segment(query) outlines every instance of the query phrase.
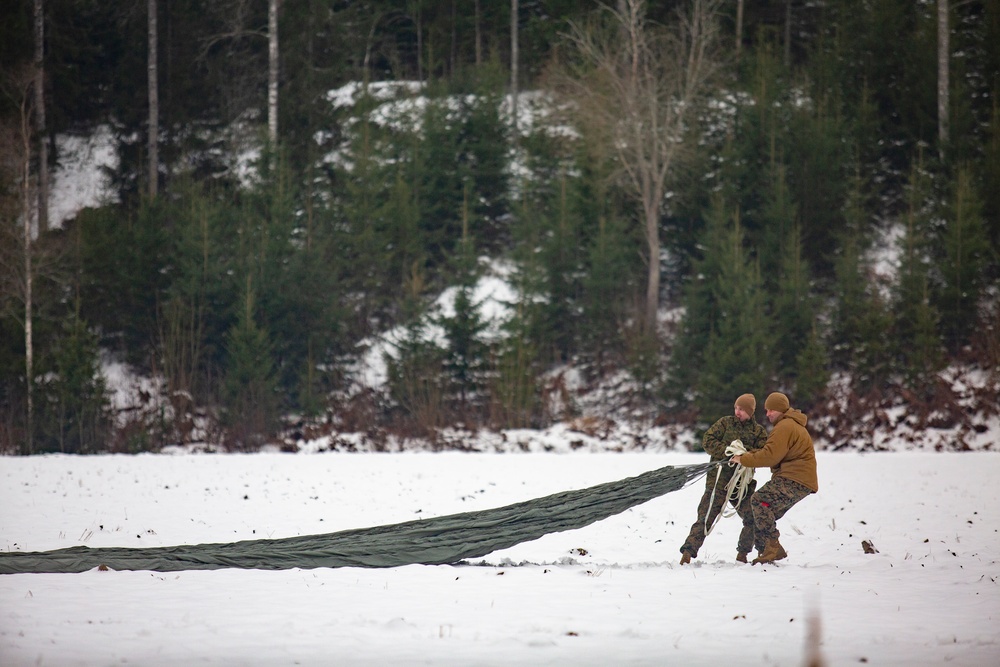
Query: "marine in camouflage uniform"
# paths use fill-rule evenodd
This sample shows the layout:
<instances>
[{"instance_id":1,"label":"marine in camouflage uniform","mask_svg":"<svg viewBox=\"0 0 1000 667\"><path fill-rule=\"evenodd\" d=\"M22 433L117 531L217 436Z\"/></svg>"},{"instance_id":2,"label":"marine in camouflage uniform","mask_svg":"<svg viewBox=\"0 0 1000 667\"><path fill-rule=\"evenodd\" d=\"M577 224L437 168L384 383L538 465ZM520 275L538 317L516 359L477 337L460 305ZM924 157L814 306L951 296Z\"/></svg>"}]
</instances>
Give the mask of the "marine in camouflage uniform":
<instances>
[{"instance_id":1,"label":"marine in camouflage uniform","mask_svg":"<svg viewBox=\"0 0 1000 667\"><path fill-rule=\"evenodd\" d=\"M708 429L703 438L703 448L710 456L712 461L723 461L728 458L724 451L733 441L739 439L747 451L755 451L763 446L767 437L765 429L756 421L754 414L756 403L752 394L743 394L735 401L734 415L721 418ZM697 519L691 527L690 533L680 549L682 556L680 564L686 564L696 557L706 537L706 523L710 528L726 502L726 487L735 473L735 467L722 464L720 476L711 471L706 477L706 487L698 507ZM737 506L737 498L728 498L729 503L734 506L743 523L739 539L737 561L746 562L746 556L755 545L754 517L750 504L750 498L756 488L756 480L750 483L742 502ZM764 546L762 542L756 545L758 549Z\"/></svg>"}]
</instances>

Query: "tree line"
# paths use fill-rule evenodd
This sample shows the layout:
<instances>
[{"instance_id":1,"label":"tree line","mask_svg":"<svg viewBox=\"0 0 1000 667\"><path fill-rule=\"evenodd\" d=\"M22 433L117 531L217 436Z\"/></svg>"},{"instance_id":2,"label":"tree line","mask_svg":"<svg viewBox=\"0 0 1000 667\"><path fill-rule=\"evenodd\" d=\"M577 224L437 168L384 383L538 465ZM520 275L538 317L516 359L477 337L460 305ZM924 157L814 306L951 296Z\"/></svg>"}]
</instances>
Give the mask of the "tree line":
<instances>
[{"instance_id":1,"label":"tree line","mask_svg":"<svg viewBox=\"0 0 1000 667\"><path fill-rule=\"evenodd\" d=\"M925 415L950 397L935 373L956 360L997 369L1000 214L1000 9L992 2L938 3L770 0L585 3L558 0L338 2L320 0L102 3L85 0L21 0L0 29L2 165L0 211L2 230L0 448L9 451L139 451L204 438L251 450L289 430L313 434L347 430L432 436L446 426L505 428L542 425L574 415L573 397L558 402L554 370L573 364L592 382L624 369L637 388L631 400L646 417L711 423L740 392L781 387L821 414L886 399L907 401ZM108 174L117 200L50 225L48 175L60 161L59 137L90 134L110 129L119 161ZM142 409L115 412L99 367L111 357L160 382ZM500 335L490 334L474 288L486 269L500 267L517 294ZM358 367L373 341L394 329L384 386L358 392ZM432 305L445 289L453 293L453 310L437 312Z\"/></svg>"}]
</instances>

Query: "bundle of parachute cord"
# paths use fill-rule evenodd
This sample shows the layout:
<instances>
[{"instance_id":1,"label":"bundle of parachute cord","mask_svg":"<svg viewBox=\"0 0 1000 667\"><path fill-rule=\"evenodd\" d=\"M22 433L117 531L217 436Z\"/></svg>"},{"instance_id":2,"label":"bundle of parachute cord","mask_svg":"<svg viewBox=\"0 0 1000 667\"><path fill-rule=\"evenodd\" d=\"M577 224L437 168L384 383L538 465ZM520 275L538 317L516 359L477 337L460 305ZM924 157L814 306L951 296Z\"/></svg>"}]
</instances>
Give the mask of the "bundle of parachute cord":
<instances>
[{"instance_id":1,"label":"bundle of parachute cord","mask_svg":"<svg viewBox=\"0 0 1000 667\"><path fill-rule=\"evenodd\" d=\"M713 506L723 465L737 468L725 488L726 496L730 503L724 503L721 511L717 514L709 525L709 516L706 514L705 535L710 534L719 520L737 514L737 508L742 504L754 475L754 470L739 464L732 463L730 459L736 455L741 455L747 452L741 440L735 438L725 450L726 460L720 461L716 471L716 477L709 503L709 507Z\"/></svg>"}]
</instances>

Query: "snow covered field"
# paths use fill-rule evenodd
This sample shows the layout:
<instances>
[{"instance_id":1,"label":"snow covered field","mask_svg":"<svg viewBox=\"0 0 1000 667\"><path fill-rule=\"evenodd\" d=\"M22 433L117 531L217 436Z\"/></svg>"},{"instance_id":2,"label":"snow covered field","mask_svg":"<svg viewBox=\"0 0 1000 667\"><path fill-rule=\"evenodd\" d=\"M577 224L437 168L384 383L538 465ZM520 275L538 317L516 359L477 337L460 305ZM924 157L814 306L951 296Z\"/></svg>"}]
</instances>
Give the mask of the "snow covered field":
<instances>
[{"instance_id":1,"label":"snow covered field","mask_svg":"<svg viewBox=\"0 0 1000 667\"><path fill-rule=\"evenodd\" d=\"M694 518L702 482L583 529L547 535L466 565L271 571L105 572L0 575L0 664L5 665L606 665L802 665L806 659L810 617L818 619L821 658L829 665L1000 665L1000 455L990 453L941 454L903 452L871 455L820 452L820 493L804 500L778 524L790 558L775 566L753 566L734 563L738 519L723 519L692 566L678 566L679 546ZM407 454L52 456L0 459L0 549L36 551L73 546L156 546L324 533L493 507L633 475L666 465L703 462L707 457L693 454ZM864 554L862 540L870 540L879 553Z\"/></svg>"}]
</instances>

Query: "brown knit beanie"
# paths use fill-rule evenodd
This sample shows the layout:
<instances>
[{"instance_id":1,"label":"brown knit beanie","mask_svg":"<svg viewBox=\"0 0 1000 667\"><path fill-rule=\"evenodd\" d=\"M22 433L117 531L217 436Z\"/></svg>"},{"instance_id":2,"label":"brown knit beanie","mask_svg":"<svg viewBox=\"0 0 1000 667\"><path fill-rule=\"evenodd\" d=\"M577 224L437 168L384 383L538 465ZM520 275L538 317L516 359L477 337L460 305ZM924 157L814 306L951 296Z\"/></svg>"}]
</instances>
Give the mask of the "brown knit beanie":
<instances>
[{"instance_id":1,"label":"brown knit beanie","mask_svg":"<svg viewBox=\"0 0 1000 667\"><path fill-rule=\"evenodd\" d=\"M756 403L754 395L750 393L745 393L738 397L735 402L735 406L740 408L749 415L753 415L756 407Z\"/></svg>"},{"instance_id":2,"label":"brown knit beanie","mask_svg":"<svg viewBox=\"0 0 1000 667\"><path fill-rule=\"evenodd\" d=\"M772 392L767 398L765 402L765 409L777 411L782 413L786 412L790 407L789 400L785 394L778 392Z\"/></svg>"}]
</instances>

